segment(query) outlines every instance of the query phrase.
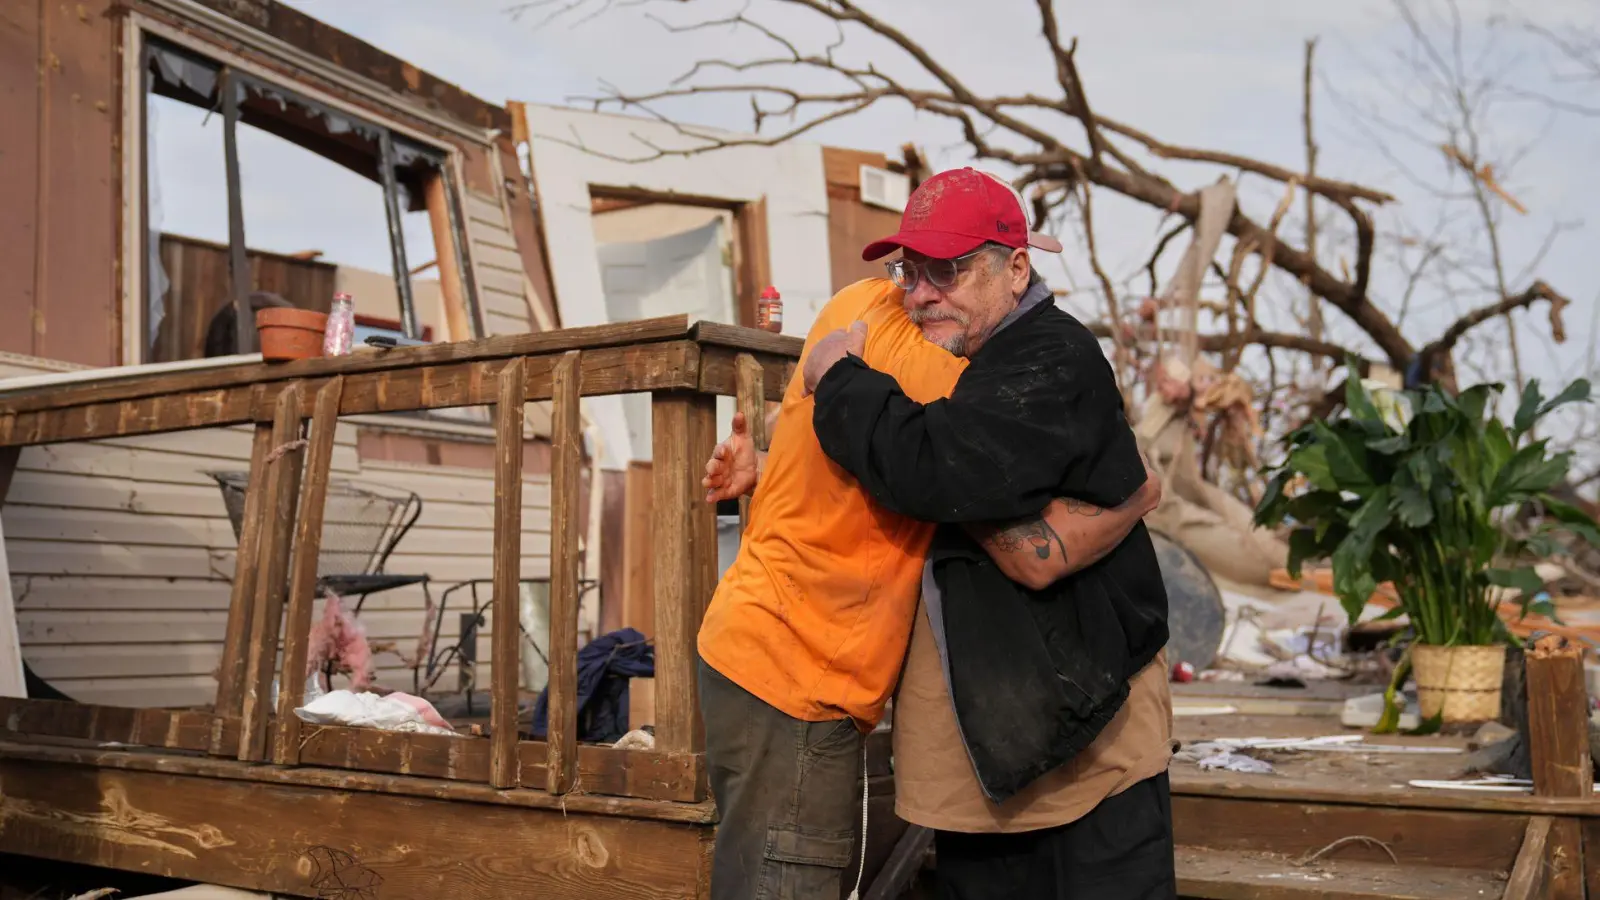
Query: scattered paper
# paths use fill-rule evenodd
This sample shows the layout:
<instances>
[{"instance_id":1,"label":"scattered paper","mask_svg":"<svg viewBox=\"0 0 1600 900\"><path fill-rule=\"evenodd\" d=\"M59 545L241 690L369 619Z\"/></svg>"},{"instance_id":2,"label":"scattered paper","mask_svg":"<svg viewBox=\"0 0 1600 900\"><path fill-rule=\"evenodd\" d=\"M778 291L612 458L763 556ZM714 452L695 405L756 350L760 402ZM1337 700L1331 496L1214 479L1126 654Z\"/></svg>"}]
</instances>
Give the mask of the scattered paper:
<instances>
[{"instance_id":1,"label":"scattered paper","mask_svg":"<svg viewBox=\"0 0 1600 900\"><path fill-rule=\"evenodd\" d=\"M1269 762L1233 752L1222 751L1200 758L1196 765L1203 770L1214 770L1219 769L1233 772L1253 774L1272 774L1276 771Z\"/></svg>"}]
</instances>

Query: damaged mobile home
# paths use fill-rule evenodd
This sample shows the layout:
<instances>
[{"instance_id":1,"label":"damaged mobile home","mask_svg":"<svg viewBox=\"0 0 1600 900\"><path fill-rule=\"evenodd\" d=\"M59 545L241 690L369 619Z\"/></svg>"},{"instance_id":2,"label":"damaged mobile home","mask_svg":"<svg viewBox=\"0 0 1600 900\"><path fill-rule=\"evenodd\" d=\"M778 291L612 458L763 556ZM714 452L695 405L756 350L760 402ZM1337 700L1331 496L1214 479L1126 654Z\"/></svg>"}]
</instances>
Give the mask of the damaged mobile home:
<instances>
[{"instance_id":1,"label":"damaged mobile home","mask_svg":"<svg viewBox=\"0 0 1600 900\"><path fill-rule=\"evenodd\" d=\"M0 18L0 186L0 309L0 863L49 860L305 898L706 897L716 812L707 784L694 683L695 633L740 519L703 503L699 469L736 408L756 422L787 385L814 314L836 289L882 270L859 260L861 244L895 227L918 168L874 153L792 143L630 163L640 139L671 142L670 124L547 106L492 103L273 0L106 0L27 7ZM1202 740L1171 772L1182 893L1193 897L1531 897L1600 893L1583 851L1600 839L1600 807L1577 777L1571 729L1534 748L1534 790L1418 789L1447 755L1300 732L1329 725L1359 692L1344 684L1244 685L1241 678L1173 686L1181 737L1256 726L1276 739ZM1216 614L1185 634L1197 666L1256 661L1279 682L1309 676L1239 643L1271 644L1297 663L1319 652L1323 590L1277 578L1277 545L1264 537L1242 554L1231 537L1162 552ZM247 232L239 136L266 133L369 183L387 240L387 268L349 265L313 247L266 247ZM218 130L226 179L212 198L226 234L186 235L161 229L163 185L151 165L150 108L177 103ZM887 725L868 740L871 813L865 848L868 898L913 897L929 835L894 818ZM264 363L253 312L277 304L326 313L336 293L353 296L356 353ZM1163 506L1173 534L1241 526L1242 509L1206 494L1197 476L1186 507ZM640 668L608 677L630 688L580 712L580 679L596 649ZM1139 435L1168 458L1190 455L1178 409ZM1527 709L1542 742L1582 691ZM371 686L365 719L328 706L336 688ZM768 286L782 292L782 333L757 328ZM1278 775L1224 767L1223 756L1272 758ZM1271 575L1290 602L1248 599ZM1283 616L1293 604L1309 609L1310 635ZM1530 674L1564 684L1569 659Z\"/></svg>"}]
</instances>

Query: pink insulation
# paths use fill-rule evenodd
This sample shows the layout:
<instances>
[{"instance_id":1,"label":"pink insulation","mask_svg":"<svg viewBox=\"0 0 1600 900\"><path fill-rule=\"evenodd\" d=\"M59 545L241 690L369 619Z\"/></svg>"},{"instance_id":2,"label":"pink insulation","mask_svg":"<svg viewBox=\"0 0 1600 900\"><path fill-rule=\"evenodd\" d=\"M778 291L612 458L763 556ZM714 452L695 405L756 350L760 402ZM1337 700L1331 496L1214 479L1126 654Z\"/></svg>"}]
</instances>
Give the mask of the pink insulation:
<instances>
[{"instance_id":1,"label":"pink insulation","mask_svg":"<svg viewBox=\"0 0 1600 900\"><path fill-rule=\"evenodd\" d=\"M307 676L331 663L334 673L349 675L353 691L365 690L371 683L375 675L372 654L363 626L344 609L339 597L329 594L324 601L323 614L312 626L309 639Z\"/></svg>"}]
</instances>

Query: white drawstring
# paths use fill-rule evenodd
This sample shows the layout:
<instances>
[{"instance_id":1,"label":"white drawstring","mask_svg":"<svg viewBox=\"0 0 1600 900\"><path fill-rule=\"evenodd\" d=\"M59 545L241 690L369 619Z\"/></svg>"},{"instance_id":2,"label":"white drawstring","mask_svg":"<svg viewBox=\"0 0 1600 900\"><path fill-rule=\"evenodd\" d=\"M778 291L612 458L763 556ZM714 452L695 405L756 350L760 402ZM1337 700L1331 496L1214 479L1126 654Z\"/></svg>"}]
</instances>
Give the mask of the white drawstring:
<instances>
[{"instance_id":1,"label":"white drawstring","mask_svg":"<svg viewBox=\"0 0 1600 900\"><path fill-rule=\"evenodd\" d=\"M869 786L867 762L867 741L863 738L862 759L862 777L863 781L862 804L862 825L860 839L860 855L857 881L847 900L860 900L860 887L864 874L866 841L868 822L868 802Z\"/></svg>"}]
</instances>

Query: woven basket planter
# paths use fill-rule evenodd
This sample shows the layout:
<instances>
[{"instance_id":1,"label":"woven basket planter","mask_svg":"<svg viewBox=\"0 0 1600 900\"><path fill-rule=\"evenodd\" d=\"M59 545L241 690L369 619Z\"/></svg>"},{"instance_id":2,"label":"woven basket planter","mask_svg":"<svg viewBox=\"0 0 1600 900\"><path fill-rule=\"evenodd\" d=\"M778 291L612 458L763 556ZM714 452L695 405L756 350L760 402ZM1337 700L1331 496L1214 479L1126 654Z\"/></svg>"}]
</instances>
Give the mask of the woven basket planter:
<instances>
[{"instance_id":1,"label":"woven basket planter","mask_svg":"<svg viewBox=\"0 0 1600 900\"><path fill-rule=\"evenodd\" d=\"M1415 644L1411 648L1413 672L1417 687L1420 715L1426 719L1442 712L1442 722L1476 722L1497 719L1499 715L1506 648L1502 645L1444 647Z\"/></svg>"}]
</instances>

